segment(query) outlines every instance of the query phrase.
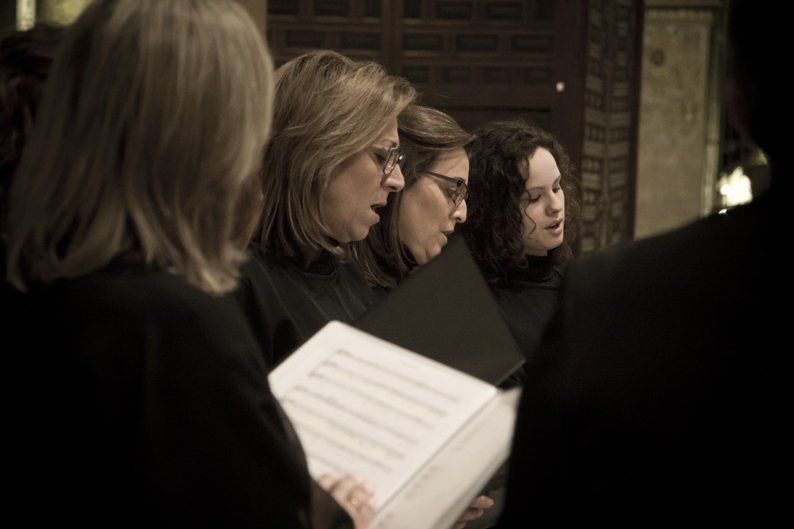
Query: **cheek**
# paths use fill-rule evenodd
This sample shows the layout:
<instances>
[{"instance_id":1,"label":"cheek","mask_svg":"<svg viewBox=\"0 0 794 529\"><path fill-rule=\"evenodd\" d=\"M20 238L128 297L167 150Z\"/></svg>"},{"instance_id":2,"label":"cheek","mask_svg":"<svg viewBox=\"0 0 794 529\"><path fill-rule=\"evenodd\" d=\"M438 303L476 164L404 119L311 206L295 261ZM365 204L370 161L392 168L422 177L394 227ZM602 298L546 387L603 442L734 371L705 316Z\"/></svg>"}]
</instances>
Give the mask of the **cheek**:
<instances>
[{"instance_id":1,"label":"cheek","mask_svg":"<svg viewBox=\"0 0 794 529\"><path fill-rule=\"evenodd\" d=\"M380 179L369 160L363 157L361 159L347 167L345 171L336 176L329 189L334 191L333 196L333 201L349 204L365 203L369 204L380 185Z\"/></svg>"},{"instance_id":2,"label":"cheek","mask_svg":"<svg viewBox=\"0 0 794 529\"><path fill-rule=\"evenodd\" d=\"M423 216L426 220L426 224L436 229L445 225L451 214L451 205L448 199L438 187L433 186L424 188L421 196Z\"/></svg>"},{"instance_id":3,"label":"cheek","mask_svg":"<svg viewBox=\"0 0 794 529\"><path fill-rule=\"evenodd\" d=\"M398 224L398 238L416 255L420 249L424 249L430 242L431 236L437 229L437 223L434 219L436 208L432 196L428 196L427 190L421 188L416 185L404 193L400 206Z\"/></svg>"},{"instance_id":4,"label":"cheek","mask_svg":"<svg viewBox=\"0 0 794 529\"><path fill-rule=\"evenodd\" d=\"M417 195L417 206L415 214L419 220L417 224L421 227L423 234L427 237L438 234L445 226L450 215L450 207L449 203L446 199L439 191L432 188L425 188Z\"/></svg>"},{"instance_id":5,"label":"cheek","mask_svg":"<svg viewBox=\"0 0 794 529\"><path fill-rule=\"evenodd\" d=\"M345 202L346 193L342 185L344 182L335 181L327 188L321 199L320 205L323 214L333 218L338 217L347 208Z\"/></svg>"},{"instance_id":6,"label":"cheek","mask_svg":"<svg viewBox=\"0 0 794 529\"><path fill-rule=\"evenodd\" d=\"M421 216L421 210L413 193L409 190L403 195L398 212L397 233L400 241L409 246L414 245L418 236Z\"/></svg>"},{"instance_id":7,"label":"cheek","mask_svg":"<svg viewBox=\"0 0 794 529\"><path fill-rule=\"evenodd\" d=\"M522 235L526 237L527 236L533 235L533 231L536 230L536 223L532 220L536 215L533 209L534 209L532 205L528 205L522 212L522 223L523 231Z\"/></svg>"}]
</instances>

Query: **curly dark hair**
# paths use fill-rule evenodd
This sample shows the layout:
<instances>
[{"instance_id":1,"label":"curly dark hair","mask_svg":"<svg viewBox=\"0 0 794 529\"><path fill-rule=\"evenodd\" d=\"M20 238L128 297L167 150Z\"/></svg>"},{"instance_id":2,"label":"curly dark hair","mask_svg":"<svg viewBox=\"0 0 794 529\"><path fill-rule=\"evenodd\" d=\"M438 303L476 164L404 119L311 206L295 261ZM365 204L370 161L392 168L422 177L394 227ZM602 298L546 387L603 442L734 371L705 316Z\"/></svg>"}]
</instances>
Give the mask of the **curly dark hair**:
<instances>
[{"instance_id":1,"label":"curly dark hair","mask_svg":"<svg viewBox=\"0 0 794 529\"><path fill-rule=\"evenodd\" d=\"M15 31L0 38L0 229L0 233L5 234L7 207L7 192L19 161L28 134L32 125L55 52L63 31L61 27L40 24L31 29L23 31Z\"/></svg>"},{"instance_id":2,"label":"curly dark hair","mask_svg":"<svg viewBox=\"0 0 794 529\"><path fill-rule=\"evenodd\" d=\"M524 265L526 261L521 233L522 227L522 211L526 198L525 181L520 169L539 147L547 149L555 159L561 174L561 184L565 197L565 212L564 243L552 254L556 265L564 265L572 256L571 244L575 238L580 209L571 163L563 148L553 135L524 120L490 122L475 131L477 139L467 147L470 160L468 214L468 220L461 228L475 259L487 277L505 277L510 269Z\"/></svg>"},{"instance_id":3,"label":"curly dark hair","mask_svg":"<svg viewBox=\"0 0 794 529\"><path fill-rule=\"evenodd\" d=\"M349 249L350 256L358 265L369 282L384 288L394 288L415 265L409 252L399 239L397 231L399 210L404 191L414 186L442 155L456 149L465 148L475 137L462 129L455 119L445 113L427 106L415 103L408 106L398 117L398 128L400 139L400 149L406 158L401 167L405 182L403 193L390 193L387 204L380 212L381 220L371 228L367 238L351 245Z\"/></svg>"}]
</instances>

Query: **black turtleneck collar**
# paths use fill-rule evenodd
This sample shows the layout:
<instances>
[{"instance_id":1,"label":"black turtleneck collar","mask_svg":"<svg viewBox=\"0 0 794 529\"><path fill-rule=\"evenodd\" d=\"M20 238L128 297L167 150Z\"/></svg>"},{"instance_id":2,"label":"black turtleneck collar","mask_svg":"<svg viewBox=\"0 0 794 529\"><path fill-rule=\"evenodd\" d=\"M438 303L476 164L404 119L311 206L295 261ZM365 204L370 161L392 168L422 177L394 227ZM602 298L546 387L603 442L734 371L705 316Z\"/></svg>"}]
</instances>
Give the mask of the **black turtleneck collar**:
<instances>
[{"instance_id":1,"label":"black turtleneck collar","mask_svg":"<svg viewBox=\"0 0 794 529\"><path fill-rule=\"evenodd\" d=\"M525 255L525 263L521 266L515 267L508 271L508 275L513 279L535 281L540 282L549 280L554 275L554 268L555 260L553 251L544 256Z\"/></svg>"}]
</instances>

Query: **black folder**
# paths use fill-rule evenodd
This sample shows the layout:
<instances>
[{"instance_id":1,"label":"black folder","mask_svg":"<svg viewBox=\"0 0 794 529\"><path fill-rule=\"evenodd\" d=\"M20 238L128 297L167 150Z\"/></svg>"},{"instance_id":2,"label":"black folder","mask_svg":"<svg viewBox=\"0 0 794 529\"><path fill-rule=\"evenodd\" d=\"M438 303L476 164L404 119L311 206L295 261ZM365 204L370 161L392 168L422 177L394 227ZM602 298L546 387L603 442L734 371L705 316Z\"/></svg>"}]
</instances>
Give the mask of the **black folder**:
<instances>
[{"instance_id":1,"label":"black folder","mask_svg":"<svg viewBox=\"0 0 794 529\"><path fill-rule=\"evenodd\" d=\"M437 257L410 276L373 308L353 323L354 327L450 366L494 385L499 385L524 362L517 344L501 315L498 307L477 265L474 261L463 238L456 235Z\"/></svg>"}]
</instances>

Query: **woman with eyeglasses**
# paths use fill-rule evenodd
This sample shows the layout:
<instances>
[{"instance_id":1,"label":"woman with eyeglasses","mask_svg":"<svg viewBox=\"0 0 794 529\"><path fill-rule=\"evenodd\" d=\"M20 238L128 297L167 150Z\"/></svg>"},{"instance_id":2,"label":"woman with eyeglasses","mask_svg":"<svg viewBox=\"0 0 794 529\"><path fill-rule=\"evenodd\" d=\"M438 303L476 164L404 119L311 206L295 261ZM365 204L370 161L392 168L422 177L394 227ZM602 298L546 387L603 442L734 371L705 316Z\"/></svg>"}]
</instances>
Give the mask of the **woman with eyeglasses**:
<instances>
[{"instance_id":1,"label":"woman with eyeglasses","mask_svg":"<svg viewBox=\"0 0 794 529\"><path fill-rule=\"evenodd\" d=\"M527 122L517 120L485 124L476 131L477 138L468 148L471 163L470 186L471 191L469 219L463 231L473 255L490 284L507 324L527 356L532 355L557 304L557 296L565 265L572 255L570 246L578 219L578 204L574 196L575 185L569 160L563 148L551 134Z\"/></svg>"},{"instance_id":2,"label":"woman with eyeglasses","mask_svg":"<svg viewBox=\"0 0 794 529\"><path fill-rule=\"evenodd\" d=\"M439 254L458 224L466 221L469 168L469 161L465 149L474 137L461 128L453 118L443 112L414 103L399 116L399 134L405 158L403 169L405 188L400 194L390 197L379 224L371 228L369 237L353 246L353 255L369 281L374 285L386 289L394 288L414 267L424 265Z\"/></svg>"},{"instance_id":3,"label":"woman with eyeglasses","mask_svg":"<svg viewBox=\"0 0 794 529\"><path fill-rule=\"evenodd\" d=\"M445 113L426 106L413 103L402 112L398 119L400 143L404 158L400 159L406 186L401 193L391 195L381 214L381 222L372 227L367 238L350 246L350 253L370 283L381 292L393 288L415 268L426 264L440 253L458 224L466 221L466 204L469 163L465 147L475 138L459 126L453 118ZM495 504L490 497L482 495L475 498L453 528L462 529L470 522L478 519Z\"/></svg>"},{"instance_id":4,"label":"woman with eyeglasses","mask_svg":"<svg viewBox=\"0 0 794 529\"><path fill-rule=\"evenodd\" d=\"M381 66L371 62L357 62L332 51L314 51L291 60L276 71L275 109L272 140L264 157L262 175L263 191L266 198L251 250L252 258L243 271L244 276L238 296L268 355L267 362L274 366L332 319L350 323L380 299L353 263L345 260L346 250L351 243L364 239L372 226L379 222L389 197L403 188L404 180L399 163L402 157L396 117L415 99L415 91L405 79L387 75Z\"/></svg>"}]
</instances>

